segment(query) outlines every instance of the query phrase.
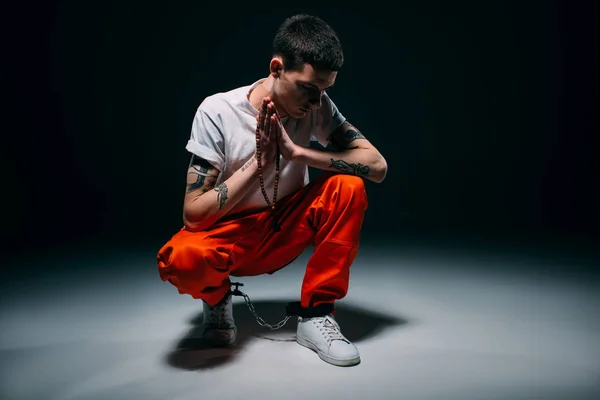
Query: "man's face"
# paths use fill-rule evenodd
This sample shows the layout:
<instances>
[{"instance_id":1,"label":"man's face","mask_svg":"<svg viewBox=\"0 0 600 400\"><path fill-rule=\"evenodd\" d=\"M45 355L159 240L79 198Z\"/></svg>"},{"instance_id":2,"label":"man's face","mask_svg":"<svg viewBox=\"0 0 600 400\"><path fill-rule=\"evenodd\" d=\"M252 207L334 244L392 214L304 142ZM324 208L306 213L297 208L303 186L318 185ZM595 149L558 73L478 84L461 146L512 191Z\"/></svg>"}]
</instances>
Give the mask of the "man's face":
<instances>
[{"instance_id":1,"label":"man's face","mask_svg":"<svg viewBox=\"0 0 600 400\"><path fill-rule=\"evenodd\" d=\"M286 71L282 70L276 82L274 90L277 98L280 111L294 118L302 118L312 109L321 107L321 98L325 90L334 85L337 74L337 71L323 71L314 69L311 64L304 64L304 68L301 71L297 70Z\"/></svg>"}]
</instances>

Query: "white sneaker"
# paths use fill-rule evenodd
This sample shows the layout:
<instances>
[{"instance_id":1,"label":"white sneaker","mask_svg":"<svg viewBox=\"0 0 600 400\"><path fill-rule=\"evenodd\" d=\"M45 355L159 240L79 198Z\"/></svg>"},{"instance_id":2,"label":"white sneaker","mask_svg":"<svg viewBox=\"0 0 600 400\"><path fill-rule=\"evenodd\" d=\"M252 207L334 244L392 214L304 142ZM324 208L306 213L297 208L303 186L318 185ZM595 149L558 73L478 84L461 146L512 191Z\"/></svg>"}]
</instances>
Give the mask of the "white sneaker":
<instances>
[{"instance_id":1,"label":"white sneaker","mask_svg":"<svg viewBox=\"0 0 600 400\"><path fill-rule=\"evenodd\" d=\"M211 307L205 302L203 302L203 315L204 329L202 335L202 339L212 346L227 346L233 344L237 337L237 328L234 321L232 306L232 296L230 291L219 304Z\"/></svg>"},{"instance_id":2,"label":"white sneaker","mask_svg":"<svg viewBox=\"0 0 600 400\"><path fill-rule=\"evenodd\" d=\"M296 337L297 343L316 352L322 360L337 366L351 366L360 363L360 356L357 348L346 338L341 334L339 326L332 315L329 314L321 317L305 318L299 317Z\"/></svg>"}]
</instances>

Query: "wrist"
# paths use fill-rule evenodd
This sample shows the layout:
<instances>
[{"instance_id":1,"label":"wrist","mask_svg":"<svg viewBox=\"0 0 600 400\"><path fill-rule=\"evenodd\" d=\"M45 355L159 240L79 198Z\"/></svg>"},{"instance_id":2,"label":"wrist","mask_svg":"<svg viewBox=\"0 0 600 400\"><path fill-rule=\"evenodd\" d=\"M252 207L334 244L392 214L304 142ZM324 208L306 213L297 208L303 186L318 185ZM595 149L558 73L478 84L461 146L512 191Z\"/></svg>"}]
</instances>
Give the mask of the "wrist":
<instances>
[{"instance_id":1,"label":"wrist","mask_svg":"<svg viewBox=\"0 0 600 400\"><path fill-rule=\"evenodd\" d=\"M306 148L305 148L301 146L297 145L291 153L291 161L298 162L303 162L303 161L306 157Z\"/></svg>"}]
</instances>

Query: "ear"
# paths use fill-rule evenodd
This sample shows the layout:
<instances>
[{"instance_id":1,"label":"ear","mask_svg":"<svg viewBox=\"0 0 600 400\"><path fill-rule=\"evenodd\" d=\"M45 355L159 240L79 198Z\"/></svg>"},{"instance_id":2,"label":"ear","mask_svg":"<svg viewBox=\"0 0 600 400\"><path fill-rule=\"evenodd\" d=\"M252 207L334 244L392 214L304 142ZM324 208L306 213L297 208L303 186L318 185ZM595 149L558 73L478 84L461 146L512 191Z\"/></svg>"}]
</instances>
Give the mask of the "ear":
<instances>
[{"instance_id":1,"label":"ear","mask_svg":"<svg viewBox=\"0 0 600 400\"><path fill-rule=\"evenodd\" d=\"M280 56L277 56L273 57L270 63L270 75L275 78L279 78L281 74L283 71L283 61Z\"/></svg>"}]
</instances>

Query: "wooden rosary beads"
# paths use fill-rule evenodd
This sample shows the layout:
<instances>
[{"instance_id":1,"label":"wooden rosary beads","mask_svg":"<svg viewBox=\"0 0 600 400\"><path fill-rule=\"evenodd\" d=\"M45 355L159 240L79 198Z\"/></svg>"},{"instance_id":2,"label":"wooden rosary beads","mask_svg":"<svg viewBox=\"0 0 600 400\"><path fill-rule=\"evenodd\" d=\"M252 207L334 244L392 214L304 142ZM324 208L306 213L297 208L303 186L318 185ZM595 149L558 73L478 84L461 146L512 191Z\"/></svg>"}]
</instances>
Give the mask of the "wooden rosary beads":
<instances>
[{"instance_id":1,"label":"wooden rosary beads","mask_svg":"<svg viewBox=\"0 0 600 400\"><path fill-rule=\"evenodd\" d=\"M256 152L258 171L261 191L265 200L267 204L271 209L273 213L273 225L274 231L280 231L280 227L277 221L275 214L275 206L277 198L279 180L280 160L280 153L279 148L280 147L276 146L276 159L275 157L276 166L274 186L273 202L270 201L266 192L262 170L261 160L260 137L260 122L258 122L256 130Z\"/></svg>"}]
</instances>

